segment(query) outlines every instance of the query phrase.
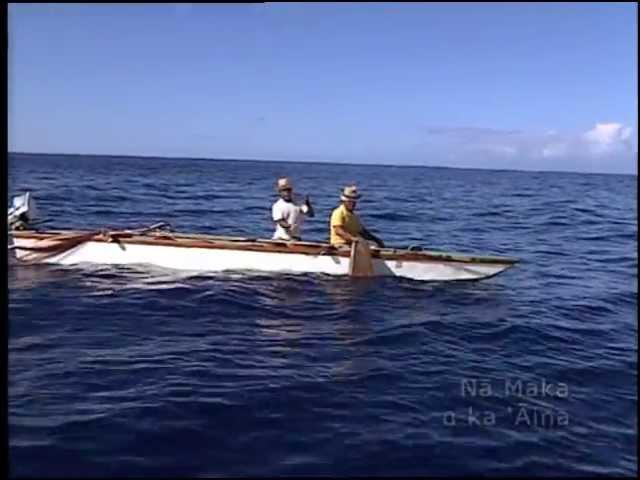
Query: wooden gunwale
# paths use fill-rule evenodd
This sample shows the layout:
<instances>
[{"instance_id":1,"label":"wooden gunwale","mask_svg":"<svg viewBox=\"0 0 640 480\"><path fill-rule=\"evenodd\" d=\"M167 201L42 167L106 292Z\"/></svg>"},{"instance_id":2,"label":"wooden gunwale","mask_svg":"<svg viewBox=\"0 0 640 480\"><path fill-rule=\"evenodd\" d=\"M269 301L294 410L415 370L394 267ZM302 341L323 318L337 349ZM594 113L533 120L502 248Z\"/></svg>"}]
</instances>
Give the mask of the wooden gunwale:
<instances>
[{"instance_id":1,"label":"wooden gunwale","mask_svg":"<svg viewBox=\"0 0 640 480\"><path fill-rule=\"evenodd\" d=\"M126 244L164 246L190 248L219 249L242 251L301 254L320 256L334 256L350 258L350 249L334 248L327 244L311 242L286 242L263 239L253 239L237 237L219 237L202 234L157 233L141 235L126 232L117 231L102 235L98 233L86 241L107 243L120 242ZM371 257L389 261L446 262L482 264L512 265L518 262L516 258L484 256L470 256L427 251L417 252L403 250L371 248ZM11 233L14 238L41 240L56 240L76 236L87 235L91 233L86 231L15 231Z\"/></svg>"}]
</instances>

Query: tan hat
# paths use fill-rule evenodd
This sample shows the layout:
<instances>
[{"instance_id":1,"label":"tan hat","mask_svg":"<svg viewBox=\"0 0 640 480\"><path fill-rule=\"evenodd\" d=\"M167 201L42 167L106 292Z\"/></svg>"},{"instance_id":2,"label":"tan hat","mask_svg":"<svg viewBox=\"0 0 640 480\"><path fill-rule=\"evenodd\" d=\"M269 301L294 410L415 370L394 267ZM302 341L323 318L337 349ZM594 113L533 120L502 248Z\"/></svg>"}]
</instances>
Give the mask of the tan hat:
<instances>
[{"instance_id":1,"label":"tan hat","mask_svg":"<svg viewBox=\"0 0 640 480\"><path fill-rule=\"evenodd\" d=\"M278 191L289 188L289 189L293 189L293 186L289 178L284 177L277 180L277 189Z\"/></svg>"},{"instance_id":2,"label":"tan hat","mask_svg":"<svg viewBox=\"0 0 640 480\"><path fill-rule=\"evenodd\" d=\"M361 194L359 194L356 186L355 185L345 186L342 192L341 199L343 201L352 200L356 200L360 198L361 198Z\"/></svg>"}]
</instances>

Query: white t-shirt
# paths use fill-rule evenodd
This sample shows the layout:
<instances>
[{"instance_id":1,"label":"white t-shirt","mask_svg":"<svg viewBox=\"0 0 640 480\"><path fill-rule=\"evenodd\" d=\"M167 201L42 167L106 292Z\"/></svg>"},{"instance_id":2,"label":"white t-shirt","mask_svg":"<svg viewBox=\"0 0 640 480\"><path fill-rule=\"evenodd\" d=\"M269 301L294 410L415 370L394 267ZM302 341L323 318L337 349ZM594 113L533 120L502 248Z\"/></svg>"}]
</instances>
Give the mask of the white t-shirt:
<instances>
[{"instance_id":1,"label":"white t-shirt","mask_svg":"<svg viewBox=\"0 0 640 480\"><path fill-rule=\"evenodd\" d=\"M300 227L304 220L304 216L308 211L308 207L305 205L298 206L293 202L287 202L281 198L272 205L272 217L274 222L281 220L285 220L291 227L288 231L284 229L278 224L277 225L272 239L291 240L294 235L294 237L300 237Z\"/></svg>"}]
</instances>

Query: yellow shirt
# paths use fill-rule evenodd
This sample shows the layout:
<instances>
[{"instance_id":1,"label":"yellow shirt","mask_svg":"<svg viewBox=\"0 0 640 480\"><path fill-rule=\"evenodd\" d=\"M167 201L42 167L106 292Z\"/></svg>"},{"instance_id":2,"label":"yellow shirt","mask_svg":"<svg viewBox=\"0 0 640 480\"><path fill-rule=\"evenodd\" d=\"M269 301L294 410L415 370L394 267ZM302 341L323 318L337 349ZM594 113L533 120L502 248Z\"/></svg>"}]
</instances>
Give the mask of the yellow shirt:
<instances>
[{"instance_id":1,"label":"yellow shirt","mask_svg":"<svg viewBox=\"0 0 640 480\"><path fill-rule=\"evenodd\" d=\"M350 234L356 236L360 234L362 228L358 215L352 212L349 212L342 203L340 206L333 210L330 221L330 243L333 245L342 245L348 243L334 231L334 226L340 226Z\"/></svg>"}]
</instances>

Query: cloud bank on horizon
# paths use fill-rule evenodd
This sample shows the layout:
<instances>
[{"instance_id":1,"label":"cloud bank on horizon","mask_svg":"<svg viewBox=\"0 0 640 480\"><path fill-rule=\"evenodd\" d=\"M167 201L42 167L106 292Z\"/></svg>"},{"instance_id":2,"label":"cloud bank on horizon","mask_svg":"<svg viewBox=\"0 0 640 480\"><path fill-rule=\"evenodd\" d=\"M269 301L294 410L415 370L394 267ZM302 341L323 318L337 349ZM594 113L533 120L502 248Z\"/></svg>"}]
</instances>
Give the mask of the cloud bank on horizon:
<instances>
[{"instance_id":1,"label":"cloud bank on horizon","mask_svg":"<svg viewBox=\"0 0 640 480\"><path fill-rule=\"evenodd\" d=\"M576 133L562 133L552 130L540 133L526 132L518 130L504 130L476 127L431 127L427 129L428 139L426 145L433 147L439 146L443 152L448 151L446 157L448 162L453 162L458 166L472 166L470 162L490 158L492 166L499 168L554 170L571 170L575 168L583 171L623 173L637 173L637 141L634 146L632 127L615 122L602 122L585 131Z\"/></svg>"}]
</instances>

